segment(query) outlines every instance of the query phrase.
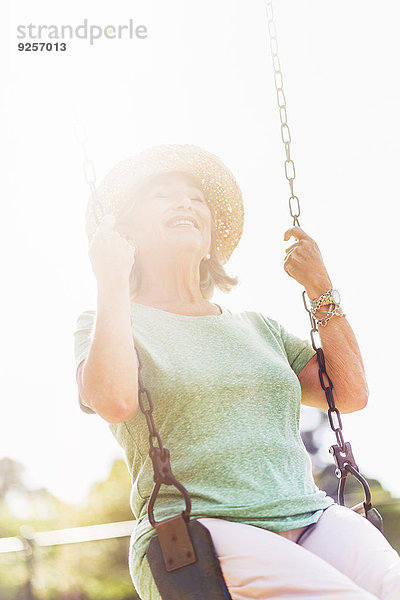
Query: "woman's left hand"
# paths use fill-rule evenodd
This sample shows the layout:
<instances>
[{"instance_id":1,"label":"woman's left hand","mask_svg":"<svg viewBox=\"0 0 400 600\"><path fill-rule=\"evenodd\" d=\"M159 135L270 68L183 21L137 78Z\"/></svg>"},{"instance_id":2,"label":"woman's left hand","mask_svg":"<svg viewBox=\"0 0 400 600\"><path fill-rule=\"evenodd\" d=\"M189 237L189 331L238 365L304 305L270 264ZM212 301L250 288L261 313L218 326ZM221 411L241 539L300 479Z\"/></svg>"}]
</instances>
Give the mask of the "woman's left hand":
<instances>
[{"instance_id":1,"label":"woman's left hand","mask_svg":"<svg viewBox=\"0 0 400 600\"><path fill-rule=\"evenodd\" d=\"M298 226L293 226L284 233L284 240L288 241L292 236L299 241L286 248L286 256L284 260L284 268L286 272L305 288L306 292L311 299L315 298L332 288L332 283L324 264L322 256L317 243Z\"/></svg>"}]
</instances>

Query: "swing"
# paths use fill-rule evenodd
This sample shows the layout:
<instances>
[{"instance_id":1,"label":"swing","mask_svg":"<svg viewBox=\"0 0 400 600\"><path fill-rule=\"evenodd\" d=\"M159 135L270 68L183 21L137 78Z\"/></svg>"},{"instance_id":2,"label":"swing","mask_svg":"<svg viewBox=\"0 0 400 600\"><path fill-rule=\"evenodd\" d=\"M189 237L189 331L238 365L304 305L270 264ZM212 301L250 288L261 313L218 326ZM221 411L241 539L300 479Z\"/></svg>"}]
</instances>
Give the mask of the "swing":
<instances>
[{"instance_id":1,"label":"swing","mask_svg":"<svg viewBox=\"0 0 400 600\"><path fill-rule=\"evenodd\" d=\"M146 554L151 571L162 600L232 600L225 581L209 530L196 519L190 519L191 507L190 495L186 489L173 475L170 463L170 452L163 445L153 419L153 404L150 392L144 385L141 374L142 364L138 350L135 344L138 362L139 406L145 416L149 432L149 455L152 461L154 484L148 504L148 514L149 522L156 532L150 540ZM372 505L369 484L361 474L355 461L350 443L344 441L341 418L333 397L333 385L326 371L322 347L316 345L315 337L318 333L318 328L314 315L307 305L306 292L302 291L304 306L310 317L312 346L317 354L320 384L325 393L328 405L328 416L330 427L334 431L337 442L330 447L329 451L333 456L336 467L335 474L339 478L338 493L338 503L345 507L344 492L347 475L351 473L363 486L365 500L350 509L367 518L383 535L383 523L381 515ZM276 33L273 17L272 0L265 0L276 91L281 123L281 132L286 154L285 175L289 183L291 194L289 201L290 214L293 219L293 226L299 226L300 206L299 200L292 190L295 173L294 163L290 156L290 133L287 121L285 96L283 90ZM159 521L154 519L154 506L161 484L176 486L185 500L185 509L180 513ZM97 225L100 221L94 208L98 206L104 216L104 210L97 197L95 173L92 162L88 160L83 137L76 136L84 151L84 174L91 191L92 205ZM80 405L85 412L94 413L90 408ZM148 407L146 409L143 399L143 395L147 396ZM152 442L157 439L157 446Z\"/></svg>"}]
</instances>

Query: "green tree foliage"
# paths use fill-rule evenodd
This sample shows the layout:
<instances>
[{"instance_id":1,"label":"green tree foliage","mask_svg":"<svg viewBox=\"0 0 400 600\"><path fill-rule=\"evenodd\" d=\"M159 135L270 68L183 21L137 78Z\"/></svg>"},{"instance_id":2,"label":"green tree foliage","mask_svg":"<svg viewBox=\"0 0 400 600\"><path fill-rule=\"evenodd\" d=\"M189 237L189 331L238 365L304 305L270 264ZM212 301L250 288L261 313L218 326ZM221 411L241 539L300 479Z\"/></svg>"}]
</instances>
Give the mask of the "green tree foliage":
<instances>
[{"instance_id":1,"label":"green tree foliage","mask_svg":"<svg viewBox=\"0 0 400 600\"><path fill-rule=\"evenodd\" d=\"M0 555L0 600L20 600L29 598L28 589L30 583L36 600L138 600L130 577L128 563L129 537L67 544L48 547L34 547L31 563L29 552L14 552ZM98 524L132 520L132 529L134 525L133 517L129 504L131 482L125 461L119 458L113 462L108 478L92 486L84 502L79 506L70 505L61 501L44 489L28 490L23 482L23 466L9 459L0 462L0 511L1 537L20 536L20 526L28 523L37 531L45 531ZM1 466L5 467L2 474Z\"/></svg>"},{"instance_id":2,"label":"green tree foliage","mask_svg":"<svg viewBox=\"0 0 400 600\"><path fill-rule=\"evenodd\" d=\"M125 460L118 459L113 462L108 478L104 481L94 484L89 491L87 498L78 515L79 525L86 525L116 521L133 520L133 515L129 503L131 487L131 481Z\"/></svg>"}]
</instances>

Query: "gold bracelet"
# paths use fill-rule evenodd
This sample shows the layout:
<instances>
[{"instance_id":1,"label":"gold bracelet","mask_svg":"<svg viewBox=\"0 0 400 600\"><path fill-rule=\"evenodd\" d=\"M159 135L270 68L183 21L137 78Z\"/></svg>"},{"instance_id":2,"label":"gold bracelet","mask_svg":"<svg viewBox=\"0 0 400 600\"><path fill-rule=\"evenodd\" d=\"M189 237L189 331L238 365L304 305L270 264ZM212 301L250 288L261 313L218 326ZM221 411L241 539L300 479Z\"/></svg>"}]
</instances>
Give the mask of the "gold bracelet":
<instances>
[{"instance_id":1,"label":"gold bracelet","mask_svg":"<svg viewBox=\"0 0 400 600\"><path fill-rule=\"evenodd\" d=\"M334 316L337 315L335 316L345 317L346 315L342 310L339 304L336 304L332 303L328 306L330 306L329 311L321 311L317 308L312 308L311 311L313 313L316 324L322 326L326 326L327 322ZM327 313L327 316L326 316L321 319L316 318L315 313L317 312L322 312ZM333 306L335 307L332 311L331 307ZM341 312L338 311L339 308Z\"/></svg>"}]
</instances>

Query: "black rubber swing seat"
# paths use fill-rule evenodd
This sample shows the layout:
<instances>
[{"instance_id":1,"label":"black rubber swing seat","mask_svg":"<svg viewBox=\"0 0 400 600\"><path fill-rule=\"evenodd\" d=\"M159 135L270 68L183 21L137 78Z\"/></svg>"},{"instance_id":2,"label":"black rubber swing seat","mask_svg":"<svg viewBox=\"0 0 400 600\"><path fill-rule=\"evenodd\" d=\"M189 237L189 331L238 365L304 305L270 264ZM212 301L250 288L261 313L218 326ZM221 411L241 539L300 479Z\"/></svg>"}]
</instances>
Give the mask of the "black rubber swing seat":
<instances>
[{"instance_id":1,"label":"black rubber swing seat","mask_svg":"<svg viewBox=\"0 0 400 600\"><path fill-rule=\"evenodd\" d=\"M226 600L232 600L222 573L220 565L209 530L201 523L195 519L187 521L182 514L160 522L157 528L158 532L151 539L146 553L151 570L162 600Z\"/></svg>"}]
</instances>

